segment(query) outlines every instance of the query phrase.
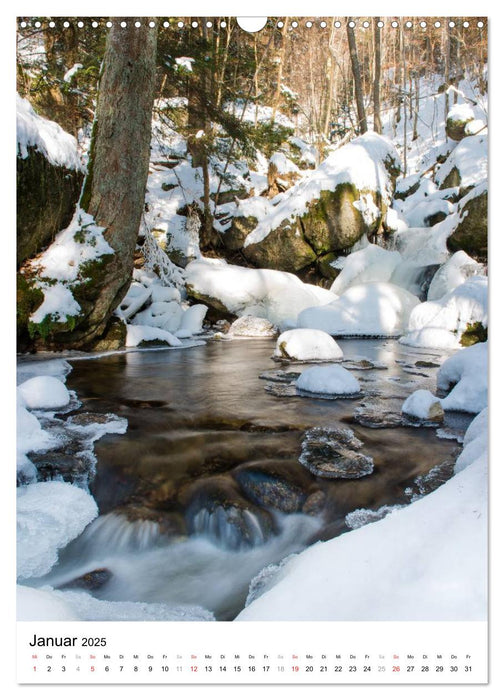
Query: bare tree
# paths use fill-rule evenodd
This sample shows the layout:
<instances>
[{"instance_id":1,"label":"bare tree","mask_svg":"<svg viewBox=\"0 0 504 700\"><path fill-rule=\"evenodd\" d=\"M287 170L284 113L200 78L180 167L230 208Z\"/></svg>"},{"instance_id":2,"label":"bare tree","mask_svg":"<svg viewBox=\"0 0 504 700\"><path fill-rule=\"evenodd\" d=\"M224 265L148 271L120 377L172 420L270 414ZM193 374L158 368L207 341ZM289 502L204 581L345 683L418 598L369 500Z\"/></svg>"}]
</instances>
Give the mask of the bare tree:
<instances>
[{"instance_id":1,"label":"bare tree","mask_svg":"<svg viewBox=\"0 0 504 700\"><path fill-rule=\"evenodd\" d=\"M374 18L374 69L373 92L373 101L374 119L373 123L375 132L381 134L382 132L382 126L380 113L381 107L380 91L381 75L381 37L380 18Z\"/></svg>"},{"instance_id":2,"label":"bare tree","mask_svg":"<svg viewBox=\"0 0 504 700\"><path fill-rule=\"evenodd\" d=\"M367 132L367 124L364 101L361 74L358 57L354 30L349 17L349 21L347 24L347 35L351 61L354 84L354 88L360 134Z\"/></svg>"}]
</instances>

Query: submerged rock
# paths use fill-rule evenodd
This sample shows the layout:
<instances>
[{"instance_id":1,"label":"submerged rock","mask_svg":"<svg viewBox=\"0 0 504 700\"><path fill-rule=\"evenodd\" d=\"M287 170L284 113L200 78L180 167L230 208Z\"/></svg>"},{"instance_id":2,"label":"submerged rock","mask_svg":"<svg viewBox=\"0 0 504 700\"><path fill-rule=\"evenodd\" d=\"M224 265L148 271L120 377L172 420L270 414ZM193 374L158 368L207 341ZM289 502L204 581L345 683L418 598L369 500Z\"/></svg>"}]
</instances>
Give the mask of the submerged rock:
<instances>
[{"instance_id":1,"label":"submerged rock","mask_svg":"<svg viewBox=\"0 0 504 700\"><path fill-rule=\"evenodd\" d=\"M385 411L378 408L374 408L370 406L366 406L362 407L358 407L354 413L354 421L365 427L376 429L393 428L401 426L403 422L401 414L390 411Z\"/></svg>"},{"instance_id":2,"label":"submerged rock","mask_svg":"<svg viewBox=\"0 0 504 700\"><path fill-rule=\"evenodd\" d=\"M351 479L360 478L372 473L374 466L372 458L357 451L363 444L350 429L324 428L312 428L306 432L302 444L302 451L299 462L313 474L322 478L337 479Z\"/></svg>"},{"instance_id":3,"label":"submerged rock","mask_svg":"<svg viewBox=\"0 0 504 700\"><path fill-rule=\"evenodd\" d=\"M113 575L111 571L105 568L100 568L87 573L63 585L59 586L60 590L82 589L90 591L95 591L100 589L109 582Z\"/></svg>"},{"instance_id":4,"label":"submerged rock","mask_svg":"<svg viewBox=\"0 0 504 700\"><path fill-rule=\"evenodd\" d=\"M265 510L249 502L239 493L237 485L230 476L215 476L198 480L187 488L181 496L182 503L186 505L185 516L189 534L206 536L222 546L232 549L237 549L258 546L267 541L276 531L272 516Z\"/></svg>"},{"instance_id":5,"label":"submerged rock","mask_svg":"<svg viewBox=\"0 0 504 700\"><path fill-rule=\"evenodd\" d=\"M274 382L285 384L290 384L298 379L301 373L301 372L290 371L282 370L270 370L272 371L267 371L260 374L258 378Z\"/></svg>"},{"instance_id":6,"label":"submerged rock","mask_svg":"<svg viewBox=\"0 0 504 700\"><path fill-rule=\"evenodd\" d=\"M247 497L258 505L267 508L272 508L287 513L299 512L306 500L306 491L310 486L310 481L297 475L289 465L279 460L262 460L244 464L234 470L232 474Z\"/></svg>"}]
</instances>

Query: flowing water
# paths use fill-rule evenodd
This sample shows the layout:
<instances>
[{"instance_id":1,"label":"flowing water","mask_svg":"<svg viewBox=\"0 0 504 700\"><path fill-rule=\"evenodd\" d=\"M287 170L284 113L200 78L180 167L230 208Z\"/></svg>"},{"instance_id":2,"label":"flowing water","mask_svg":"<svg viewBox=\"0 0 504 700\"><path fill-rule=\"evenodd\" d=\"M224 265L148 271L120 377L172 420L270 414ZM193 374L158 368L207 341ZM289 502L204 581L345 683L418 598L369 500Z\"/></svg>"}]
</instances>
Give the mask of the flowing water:
<instances>
[{"instance_id":1,"label":"flowing water","mask_svg":"<svg viewBox=\"0 0 504 700\"><path fill-rule=\"evenodd\" d=\"M346 532L345 515L359 508L375 510L386 505L404 505L421 492L433 467L443 464L445 479L457 450L457 442L436 437L436 428L399 425L401 404L414 389L427 388L435 392L435 378L442 356L401 346L394 340L340 340L345 363L361 383L361 394L355 398L334 400L295 396L287 378L272 374L281 370L301 372L306 365L282 365L271 360L275 341L267 339L216 341L183 350L137 351L75 361L67 382L82 402L79 412L114 413L129 420L126 435L107 435L96 443L97 472L89 487L99 506L101 516L61 553L59 563L42 582L62 587L93 571L107 571L91 592L101 599L201 605L212 611L218 619L232 619L243 607L251 580L264 568L318 540ZM316 426L351 429L363 444L361 451L374 459L374 472L359 479L323 479L312 475L299 462L304 431ZM452 420L452 433L465 428Z\"/></svg>"}]
</instances>

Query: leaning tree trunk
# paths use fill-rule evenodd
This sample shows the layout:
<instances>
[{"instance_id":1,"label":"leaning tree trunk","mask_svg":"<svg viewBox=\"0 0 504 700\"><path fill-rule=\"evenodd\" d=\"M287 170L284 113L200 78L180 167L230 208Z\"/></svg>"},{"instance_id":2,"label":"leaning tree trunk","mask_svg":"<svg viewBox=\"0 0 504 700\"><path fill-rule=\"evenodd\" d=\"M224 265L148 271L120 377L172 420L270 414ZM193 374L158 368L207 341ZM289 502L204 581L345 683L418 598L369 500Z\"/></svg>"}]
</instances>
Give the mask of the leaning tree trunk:
<instances>
[{"instance_id":1,"label":"leaning tree trunk","mask_svg":"<svg viewBox=\"0 0 504 700\"><path fill-rule=\"evenodd\" d=\"M347 34L353 75L355 96L360 133L363 134L367 131L367 122L364 104L364 100L361 75L357 51L355 35L353 28L348 21L347 26Z\"/></svg>"},{"instance_id":2,"label":"leaning tree trunk","mask_svg":"<svg viewBox=\"0 0 504 700\"><path fill-rule=\"evenodd\" d=\"M86 347L103 333L112 314L124 295L131 280L134 252L145 200L145 191L149 165L152 111L154 93L156 60L156 30L148 27L147 17L143 20L141 27L135 27L131 18L127 18L127 27L121 28L118 18L108 34L96 111L87 176L80 203L81 208L92 215L97 225L104 228L104 236L115 253L94 271L93 283L81 305L84 313L77 326L69 335L66 344L73 347Z\"/></svg>"}]
</instances>

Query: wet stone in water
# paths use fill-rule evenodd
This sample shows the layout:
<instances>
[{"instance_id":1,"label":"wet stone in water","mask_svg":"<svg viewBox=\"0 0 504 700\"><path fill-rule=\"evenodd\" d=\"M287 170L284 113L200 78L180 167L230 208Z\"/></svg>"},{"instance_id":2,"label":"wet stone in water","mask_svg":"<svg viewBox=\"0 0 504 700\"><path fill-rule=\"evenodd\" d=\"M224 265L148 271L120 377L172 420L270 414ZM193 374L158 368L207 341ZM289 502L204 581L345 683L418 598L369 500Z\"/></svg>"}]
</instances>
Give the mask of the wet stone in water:
<instances>
[{"instance_id":1,"label":"wet stone in water","mask_svg":"<svg viewBox=\"0 0 504 700\"><path fill-rule=\"evenodd\" d=\"M313 474L322 478L335 479L354 479L363 477L372 473L374 466L372 458L357 451L364 444L354 436L352 431L348 429L322 428L314 428L306 431L302 444L302 451L299 462Z\"/></svg>"},{"instance_id":2,"label":"wet stone in water","mask_svg":"<svg viewBox=\"0 0 504 700\"><path fill-rule=\"evenodd\" d=\"M271 382L276 382L285 384L289 384L294 381L300 376L300 372L281 370L273 370L269 371L266 371L260 374L259 377L261 379L267 380Z\"/></svg>"},{"instance_id":3,"label":"wet stone in water","mask_svg":"<svg viewBox=\"0 0 504 700\"><path fill-rule=\"evenodd\" d=\"M91 591L99 590L108 583L112 577L112 573L107 568L100 568L87 573L63 585L58 587L63 590L80 589Z\"/></svg>"},{"instance_id":4,"label":"wet stone in water","mask_svg":"<svg viewBox=\"0 0 504 700\"><path fill-rule=\"evenodd\" d=\"M266 384L264 388L266 392L275 396L280 397L293 397L298 395L297 390L295 384L281 384L279 382Z\"/></svg>"},{"instance_id":5,"label":"wet stone in water","mask_svg":"<svg viewBox=\"0 0 504 700\"><path fill-rule=\"evenodd\" d=\"M403 422L401 415L390 411L386 411L365 406L357 408L354 413L354 420L359 424L365 427L377 429L386 428L393 428L401 426Z\"/></svg>"},{"instance_id":6,"label":"wet stone in water","mask_svg":"<svg viewBox=\"0 0 504 700\"><path fill-rule=\"evenodd\" d=\"M302 483L294 483L294 477L289 474L287 468L282 469L282 464L270 463L266 460L264 464L258 463L250 463L234 470L233 475L247 498L258 505L268 508L272 508L287 513L300 511L307 497Z\"/></svg>"}]
</instances>

